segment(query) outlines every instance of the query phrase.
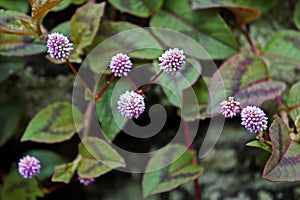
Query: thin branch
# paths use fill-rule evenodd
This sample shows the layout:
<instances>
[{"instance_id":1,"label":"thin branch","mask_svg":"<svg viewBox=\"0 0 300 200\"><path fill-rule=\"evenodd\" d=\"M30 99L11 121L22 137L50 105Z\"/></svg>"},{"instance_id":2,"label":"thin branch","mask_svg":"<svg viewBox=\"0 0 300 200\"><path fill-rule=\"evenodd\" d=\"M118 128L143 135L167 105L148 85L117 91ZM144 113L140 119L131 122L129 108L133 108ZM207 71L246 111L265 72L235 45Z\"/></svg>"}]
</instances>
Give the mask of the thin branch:
<instances>
[{"instance_id":1,"label":"thin branch","mask_svg":"<svg viewBox=\"0 0 300 200\"><path fill-rule=\"evenodd\" d=\"M236 20L238 25L240 28L242 32L245 36L249 44L252 51L253 52L258 55L261 55L261 53L254 43L253 42L248 32L247 26L244 24L239 16L236 16Z\"/></svg>"},{"instance_id":2,"label":"thin branch","mask_svg":"<svg viewBox=\"0 0 300 200\"><path fill-rule=\"evenodd\" d=\"M192 146L192 142L191 138L190 129L187 121L184 120L183 123L184 132L185 136L186 145L188 148L190 152L194 153L195 151ZM198 182L198 178L196 178L196 180L195 178L193 182L194 184L194 188L196 199L197 200L201 200L201 194L200 187ZM193 163L196 167L197 165L197 159L195 155L193 159Z\"/></svg>"},{"instance_id":3,"label":"thin branch","mask_svg":"<svg viewBox=\"0 0 300 200\"><path fill-rule=\"evenodd\" d=\"M152 86L152 85L159 77L163 72L164 71L160 71L146 86L138 93L143 94Z\"/></svg>"},{"instance_id":4,"label":"thin branch","mask_svg":"<svg viewBox=\"0 0 300 200\"><path fill-rule=\"evenodd\" d=\"M89 91L92 95L93 93L90 88L80 75L79 75L77 71L70 61L67 59L66 58L66 62L75 75L76 76L77 76L79 80L84 87L85 89L89 90Z\"/></svg>"},{"instance_id":5,"label":"thin branch","mask_svg":"<svg viewBox=\"0 0 300 200\"><path fill-rule=\"evenodd\" d=\"M96 95L95 100L100 100L102 96L108 87L114 79L116 77L112 76L110 78L106 83L99 93Z\"/></svg>"}]
</instances>

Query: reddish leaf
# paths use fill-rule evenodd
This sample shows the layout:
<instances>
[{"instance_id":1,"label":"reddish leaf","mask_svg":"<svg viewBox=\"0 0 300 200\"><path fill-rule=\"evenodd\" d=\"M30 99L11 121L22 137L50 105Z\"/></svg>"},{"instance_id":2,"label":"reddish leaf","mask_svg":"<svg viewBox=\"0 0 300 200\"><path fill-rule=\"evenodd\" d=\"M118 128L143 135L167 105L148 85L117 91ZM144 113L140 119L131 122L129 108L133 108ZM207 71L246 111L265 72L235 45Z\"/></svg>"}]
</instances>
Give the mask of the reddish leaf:
<instances>
[{"instance_id":1,"label":"reddish leaf","mask_svg":"<svg viewBox=\"0 0 300 200\"><path fill-rule=\"evenodd\" d=\"M270 181L280 181L289 182L300 181L300 144L292 141L289 137L289 131L288 127L284 124L283 120L277 116L275 116L275 119L270 128L270 135L272 143L272 154L267 162L263 173L262 178L266 179Z\"/></svg>"}]
</instances>

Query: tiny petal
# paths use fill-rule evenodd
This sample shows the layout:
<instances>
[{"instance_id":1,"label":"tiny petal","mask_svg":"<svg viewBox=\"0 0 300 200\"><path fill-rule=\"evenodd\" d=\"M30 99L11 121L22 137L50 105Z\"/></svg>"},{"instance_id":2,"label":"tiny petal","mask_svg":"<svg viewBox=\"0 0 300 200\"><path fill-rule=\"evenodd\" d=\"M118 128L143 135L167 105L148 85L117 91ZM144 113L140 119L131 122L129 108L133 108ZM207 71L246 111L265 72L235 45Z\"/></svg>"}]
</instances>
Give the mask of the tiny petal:
<instances>
[{"instance_id":1,"label":"tiny petal","mask_svg":"<svg viewBox=\"0 0 300 200\"><path fill-rule=\"evenodd\" d=\"M131 61L129 56L125 54L121 53L118 54L112 57L111 61L109 66L112 71L116 77L128 76L128 71L129 73L132 68L132 64L133 65Z\"/></svg>"},{"instance_id":2,"label":"tiny petal","mask_svg":"<svg viewBox=\"0 0 300 200\"><path fill-rule=\"evenodd\" d=\"M258 133L267 129L268 117L267 119L266 115L263 110L255 106L248 106L244 108L243 107L241 114L242 123L241 123L249 132L254 133Z\"/></svg>"},{"instance_id":3,"label":"tiny petal","mask_svg":"<svg viewBox=\"0 0 300 200\"><path fill-rule=\"evenodd\" d=\"M48 35L47 41L47 45L48 49L47 52L51 58L58 60L65 61L63 60L68 59L71 54L72 46L73 44L69 41L67 37L62 34L56 32Z\"/></svg>"},{"instance_id":4,"label":"tiny petal","mask_svg":"<svg viewBox=\"0 0 300 200\"><path fill-rule=\"evenodd\" d=\"M41 166L40 165L40 161L34 157L33 156L29 156L27 155L20 159L19 163L18 164L18 170L21 175L25 178L28 179L32 178L37 175L40 171Z\"/></svg>"},{"instance_id":5,"label":"tiny petal","mask_svg":"<svg viewBox=\"0 0 300 200\"><path fill-rule=\"evenodd\" d=\"M86 186L95 181L95 179L93 178L88 178L78 177L79 182Z\"/></svg>"},{"instance_id":6,"label":"tiny petal","mask_svg":"<svg viewBox=\"0 0 300 200\"><path fill-rule=\"evenodd\" d=\"M169 49L164 52L158 59L160 63L159 62L160 69L167 73L175 75L176 73L180 71L182 66L185 65L185 60L186 56L184 55L184 51L177 48L172 48L174 49Z\"/></svg>"},{"instance_id":7,"label":"tiny petal","mask_svg":"<svg viewBox=\"0 0 300 200\"><path fill-rule=\"evenodd\" d=\"M220 103L221 107L221 111L223 116L224 114L225 118L229 118L229 117L231 118L235 116L237 116L235 115L241 111L240 102L236 101L234 97L229 97L228 100L224 101Z\"/></svg>"},{"instance_id":8,"label":"tiny petal","mask_svg":"<svg viewBox=\"0 0 300 200\"><path fill-rule=\"evenodd\" d=\"M144 112L145 108L145 106L144 97L141 95L133 91L127 91L121 95L117 103L118 107L118 110L121 114L123 116L130 119L134 118L138 118L140 114Z\"/></svg>"}]
</instances>

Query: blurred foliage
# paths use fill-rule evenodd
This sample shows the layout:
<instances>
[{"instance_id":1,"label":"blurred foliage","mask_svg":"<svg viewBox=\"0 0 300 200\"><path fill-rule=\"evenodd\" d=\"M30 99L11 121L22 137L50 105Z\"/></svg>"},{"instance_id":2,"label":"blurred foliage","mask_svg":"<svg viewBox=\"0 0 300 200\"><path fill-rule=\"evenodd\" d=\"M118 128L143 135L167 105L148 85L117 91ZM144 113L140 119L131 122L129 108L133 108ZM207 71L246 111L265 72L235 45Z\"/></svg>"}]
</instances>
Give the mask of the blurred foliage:
<instances>
[{"instance_id":1,"label":"blurred foliage","mask_svg":"<svg viewBox=\"0 0 300 200\"><path fill-rule=\"evenodd\" d=\"M0 0L0 156L1 160L0 171L0 199L36 199L40 197L47 199L144 199L195 199L192 180L198 180L204 199L300 199L300 187L294 182L300 179L299 145L300 87L299 63L300 43L300 1L265 0L216 0L183 0L179 1L165 0L110 0L106 1L98 0ZM59 32L67 35L74 44L74 48L70 61L77 64L76 69L85 68L96 73L105 70L111 57L115 51L126 51L126 44L135 50L129 53L137 65L150 62L152 68L145 73L153 74L158 73L157 60L171 38L162 38L155 32L141 31L144 37L141 41L131 35L123 41L114 41L107 44L106 48L98 50L93 56L87 57L98 44L118 33L148 26L166 28L186 34L203 46L219 68L209 74L200 74L207 61L200 56L187 55L188 64L182 69L182 75L174 78L164 74L159 78L162 84L169 85L171 89L155 86L147 96L165 106L168 116L166 127L159 136L149 139L132 139L121 131L128 121L120 116L114 116L115 109L111 101L113 95L119 95L132 86L127 82L118 83L118 91L113 91L114 83L110 85L100 101L96 102L97 115L107 141L85 135L81 143L76 133L87 126L89 118L83 109L71 106L72 90L75 78L67 68L65 63L52 60L46 54L46 40L48 33ZM129 147L136 147L136 151L155 150L159 145L168 143L181 118L188 121L201 120L201 126L193 143L194 149L199 150L208 127L210 118L220 114L219 104L223 99L224 88L219 86L224 82L226 96L234 96L241 102L242 106L251 105L263 106L269 115L270 131L268 137L269 145L241 129L238 120L228 121L217 146L204 160L198 160L199 165L195 165L195 152L186 151L178 160L174 160L186 147L178 144L169 146L153 156L146 167L150 172L143 174L126 174L113 169L126 166L125 160L108 142L114 142ZM42 171L39 177L47 189L42 189L36 179L24 180L17 172L16 163L21 156L26 154L34 155L41 161ZM84 187L75 182L77 175L88 178L98 178L88 187ZM196 107L188 97L190 91L183 78L187 78L197 96ZM105 71L105 75L94 88L100 90L110 77L109 72ZM50 189L57 184L52 182L70 183L62 189L49 194ZM154 171L149 170L154 165L164 165L166 161L174 161L170 166ZM185 112L181 112L181 102L191 105ZM86 91L86 99L90 101L94 94ZM138 48L146 44L154 48L144 50ZM73 124L73 116L81 120L81 124ZM144 117L138 123L147 124L148 119ZM280 96L283 105L275 104ZM272 183L260 178L272 181L279 181L283 183ZM271 117L276 113L284 118ZM288 136L294 134L294 139ZM210 96L215 97L212 102Z\"/></svg>"}]
</instances>

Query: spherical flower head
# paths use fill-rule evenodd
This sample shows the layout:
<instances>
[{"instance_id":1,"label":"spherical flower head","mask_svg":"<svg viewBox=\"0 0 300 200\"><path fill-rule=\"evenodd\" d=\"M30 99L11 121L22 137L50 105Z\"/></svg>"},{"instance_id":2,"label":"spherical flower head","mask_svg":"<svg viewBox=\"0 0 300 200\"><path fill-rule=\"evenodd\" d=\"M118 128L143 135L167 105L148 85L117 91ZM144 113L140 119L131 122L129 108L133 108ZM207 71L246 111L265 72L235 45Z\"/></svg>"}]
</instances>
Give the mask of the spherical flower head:
<instances>
[{"instance_id":1,"label":"spherical flower head","mask_svg":"<svg viewBox=\"0 0 300 200\"><path fill-rule=\"evenodd\" d=\"M258 133L267 129L268 117L267 119L266 115L263 110L255 106L248 106L244 108L243 108L241 112L242 125L250 132L253 133Z\"/></svg>"},{"instance_id":2,"label":"spherical flower head","mask_svg":"<svg viewBox=\"0 0 300 200\"><path fill-rule=\"evenodd\" d=\"M143 96L133 91L127 91L121 95L117 103L118 107L118 111L122 114L121 115L127 118L132 119L133 117L137 119L141 113L143 113L145 109L145 105L144 98Z\"/></svg>"},{"instance_id":3,"label":"spherical flower head","mask_svg":"<svg viewBox=\"0 0 300 200\"><path fill-rule=\"evenodd\" d=\"M18 170L21 175L26 179L28 179L32 178L37 175L40 171L41 166L40 165L40 161L34 157L32 156L27 156L29 155L25 156L21 159L20 160L18 164Z\"/></svg>"},{"instance_id":4,"label":"spherical flower head","mask_svg":"<svg viewBox=\"0 0 300 200\"><path fill-rule=\"evenodd\" d=\"M78 177L79 182L86 186L95 181L95 179L93 178L88 178Z\"/></svg>"},{"instance_id":5,"label":"spherical flower head","mask_svg":"<svg viewBox=\"0 0 300 200\"><path fill-rule=\"evenodd\" d=\"M223 116L224 114L225 118L229 118L229 117L231 118L235 116L237 116L235 115L241 111L240 102L236 101L234 97L229 97L228 100L224 101L220 103L221 107L221 111Z\"/></svg>"},{"instance_id":6,"label":"spherical flower head","mask_svg":"<svg viewBox=\"0 0 300 200\"><path fill-rule=\"evenodd\" d=\"M185 60L186 56L184 55L184 51L177 48L172 48L174 49L169 49L164 52L161 57L158 58L159 62L160 69L167 73L175 75L173 74L175 74L180 71L182 66L185 65Z\"/></svg>"},{"instance_id":7,"label":"spherical flower head","mask_svg":"<svg viewBox=\"0 0 300 200\"><path fill-rule=\"evenodd\" d=\"M121 53L118 54L112 57L111 61L109 66L112 71L116 77L128 76L128 72L132 69L132 65L133 65L131 61L129 56L125 54Z\"/></svg>"},{"instance_id":8,"label":"spherical flower head","mask_svg":"<svg viewBox=\"0 0 300 200\"><path fill-rule=\"evenodd\" d=\"M50 56L50 57L54 59L63 61L66 59L68 59L71 54L72 46L73 44L69 41L67 37L59 33L52 33L48 35L47 42L48 51L47 52Z\"/></svg>"}]
</instances>

